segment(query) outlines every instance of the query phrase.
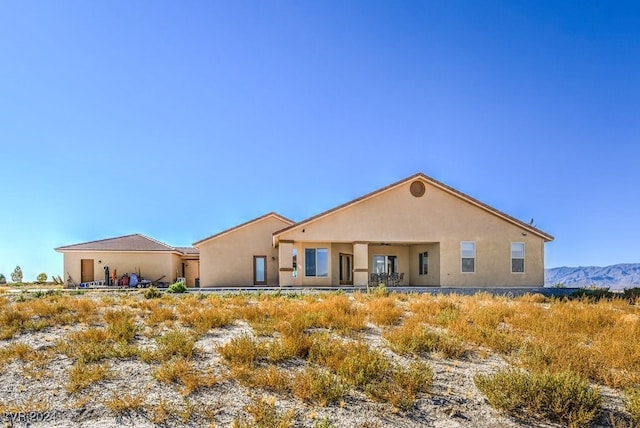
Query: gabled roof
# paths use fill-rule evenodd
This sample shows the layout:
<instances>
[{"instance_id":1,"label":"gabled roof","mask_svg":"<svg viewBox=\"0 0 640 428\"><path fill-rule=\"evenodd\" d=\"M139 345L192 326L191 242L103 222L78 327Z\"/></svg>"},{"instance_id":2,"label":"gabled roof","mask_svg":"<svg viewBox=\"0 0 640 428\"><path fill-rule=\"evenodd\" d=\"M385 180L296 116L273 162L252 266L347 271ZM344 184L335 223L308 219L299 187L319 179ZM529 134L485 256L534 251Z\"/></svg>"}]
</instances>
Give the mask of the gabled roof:
<instances>
[{"instance_id":1,"label":"gabled roof","mask_svg":"<svg viewBox=\"0 0 640 428\"><path fill-rule=\"evenodd\" d=\"M207 241L218 238L233 232L269 218L275 218L280 220L290 225L294 224L294 221L284 217L274 212L271 212L264 215L236 226L223 231L198 241L193 244L194 248L195 247Z\"/></svg>"},{"instance_id":2,"label":"gabled roof","mask_svg":"<svg viewBox=\"0 0 640 428\"><path fill-rule=\"evenodd\" d=\"M426 175L422 173L416 173L416 174L372 192L348 202L326 211L291 225L273 233L275 239L285 232L302 227L320 219L331 215L384 193L414 180L421 179L430 184L450 194L463 200L524 229L540 237L546 241L552 241L554 237L544 232L529 224L527 224L472 197Z\"/></svg>"},{"instance_id":3,"label":"gabled roof","mask_svg":"<svg viewBox=\"0 0 640 428\"><path fill-rule=\"evenodd\" d=\"M185 252L161 242L140 234L133 234L124 236L93 241L55 248L56 252L77 251L142 251L165 252Z\"/></svg>"}]
</instances>

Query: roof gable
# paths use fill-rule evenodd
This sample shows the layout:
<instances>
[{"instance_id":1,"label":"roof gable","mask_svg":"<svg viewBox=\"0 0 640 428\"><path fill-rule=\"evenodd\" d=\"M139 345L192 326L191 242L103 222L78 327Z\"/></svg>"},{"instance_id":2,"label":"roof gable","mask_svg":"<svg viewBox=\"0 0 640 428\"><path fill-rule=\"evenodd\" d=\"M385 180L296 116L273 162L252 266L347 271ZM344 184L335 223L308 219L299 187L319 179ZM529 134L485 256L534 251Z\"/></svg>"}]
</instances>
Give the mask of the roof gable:
<instances>
[{"instance_id":1,"label":"roof gable","mask_svg":"<svg viewBox=\"0 0 640 428\"><path fill-rule=\"evenodd\" d=\"M55 248L56 252L75 251L147 251L182 252L173 247L161 242L140 234L133 234L124 236L99 240L64 246Z\"/></svg>"},{"instance_id":2,"label":"roof gable","mask_svg":"<svg viewBox=\"0 0 640 428\"><path fill-rule=\"evenodd\" d=\"M481 209L506 221L524 229L540 237L546 241L552 241L554 237L544 232L529 224L523 222L472 197L426 175L422 173L418 173L348 202L277 231L273 235L276 242L281 235L289 231L301 228L312 223L331 216L383 194L415 180L421 180L449 194Z\"/></svg>"},{"instance_id":3,"label":"roof gable","mask_svg":"<svg viewBox=\"0 0 640 428\"><path fill-rule=\"evenodd\" d=\"M295 222L274 212L271 212L264 215L251 220L218 233L210 236L194 243L193 246L196 247L206 242L211 240L216 239L252 225L270 218L275 218L290 226Z\"/></svg>"}]
</instances>

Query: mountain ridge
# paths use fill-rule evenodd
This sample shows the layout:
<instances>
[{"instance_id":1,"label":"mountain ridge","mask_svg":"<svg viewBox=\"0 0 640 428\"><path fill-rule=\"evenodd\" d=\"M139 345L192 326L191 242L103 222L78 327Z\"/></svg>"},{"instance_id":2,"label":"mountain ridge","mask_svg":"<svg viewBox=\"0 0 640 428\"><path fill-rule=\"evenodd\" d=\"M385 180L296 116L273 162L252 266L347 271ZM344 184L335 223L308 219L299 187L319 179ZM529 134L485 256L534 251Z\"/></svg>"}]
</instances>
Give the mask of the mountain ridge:
<instances>
[{"instance_id":1,"label":"mountain ridge","mask_svg":"<svg viewBox=\"0 0 640 428\"><path fill-rule=\"evenodd\" d=\"M576 287L593 286L615 288L631 288L640 286L640 263L622 263L603 267L597 266L560 267L545 269L545 286L552 286L561 284L567 287Z\"/></svg>"}]
</instances>

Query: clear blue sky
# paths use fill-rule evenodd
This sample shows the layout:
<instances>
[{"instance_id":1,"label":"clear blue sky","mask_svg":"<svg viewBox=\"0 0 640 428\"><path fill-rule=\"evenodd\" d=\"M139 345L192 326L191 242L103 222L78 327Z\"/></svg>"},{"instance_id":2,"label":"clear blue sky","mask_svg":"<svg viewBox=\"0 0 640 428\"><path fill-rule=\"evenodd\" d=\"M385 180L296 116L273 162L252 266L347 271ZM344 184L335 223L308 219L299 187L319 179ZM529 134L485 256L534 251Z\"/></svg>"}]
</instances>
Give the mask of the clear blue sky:
<instances>
[{"instance_id":1,"label":"clear blue sky","mask_svg":"<svg viewBox=\"0 0 640 428\"><path fill-rule=\"evenodd\" d=\"M0 0L0 152L2 185L0 219L0 272L7 276L19 264L30 281L40 272L63 275L62 258L53 247L139 232L175 246L186 245L272 210L298 221L421 171L526 222L533 218L537 226L557 239L546 246L546 267L640 262L640 5L634 1L231 1L57 1Z\"/></svg>"}]
</instances>

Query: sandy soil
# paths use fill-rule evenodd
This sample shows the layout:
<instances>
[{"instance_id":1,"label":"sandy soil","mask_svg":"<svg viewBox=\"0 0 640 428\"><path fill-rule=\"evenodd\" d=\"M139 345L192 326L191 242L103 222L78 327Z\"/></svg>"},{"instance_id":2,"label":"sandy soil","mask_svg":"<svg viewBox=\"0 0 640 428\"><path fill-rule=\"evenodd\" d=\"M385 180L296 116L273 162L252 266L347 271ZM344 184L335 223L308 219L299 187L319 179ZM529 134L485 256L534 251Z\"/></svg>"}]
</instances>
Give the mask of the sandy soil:
<instances>
[{"instance_id":1,"label":"sandy soil","mask_svg":"<svg viewBox=\"0 0 640 428\"><path fill-rule=\"evenodd\" d=\"M222 382L212 387L196 391L187 398L183 397L177 389L159 382L152 377L152 366L137 359L110 360L111 375L108 380L101 381L78 393L68 394L64 387L73 361L62 354L57 354L53 361L39 369L20 362L13 362L0 369L0 401L5 408L13 406L22 409L33 409L33 413L0 413L0 421L6 426L66 427L70 426L100 428L128 426L143 427L157 426L152 423L152 406L163 402L171 415L163 426L230 426L236 418L247 415L244 407L263 397L275 400L276 407L282 411L293 409L295 413L293 427L323 426L319 424L325 417L334 427L392 427L396 428L425 427L451 428L460 427L527 427L531 426L554 427L559 425L537 421L518 420L500 414L491 408L474 384L473 378L476 373L489 373L505 366L506 362L497 356L474 354L460 361L445 360L433 354L427 360L434 369L434 382L430 393L421 396L409 412L394 412L390 405L377 403L358 392L352 392L342 404L320 407L306 404L292 397L243 387L233 380ZM203 370L212 368L221 372L224 368L216 348L233 337L251 329L244 322L237 322L231 327L213 330L200 338L196 344L199 350L195 360L198 367ZM0 349L12 342L24 342L39 350L53 346L58 339L77 327L61 327L19 335L10 340L0 341ZM621 419L623 404L620 395L610 389L602 388L605 409L595 426L628 426ZM143 397L143 406L136 410L117 416L102 403L114 397L128 397ZM383 349L392 359L403 360L385 347L378 328L370 324L364 336L371 347ZM155 342L140 334L135 343L140 346L153 347Z\"/></svg>"}]
</instances>

